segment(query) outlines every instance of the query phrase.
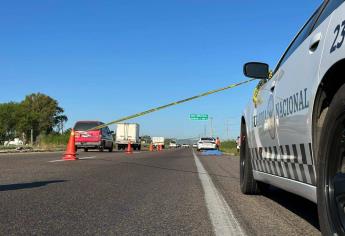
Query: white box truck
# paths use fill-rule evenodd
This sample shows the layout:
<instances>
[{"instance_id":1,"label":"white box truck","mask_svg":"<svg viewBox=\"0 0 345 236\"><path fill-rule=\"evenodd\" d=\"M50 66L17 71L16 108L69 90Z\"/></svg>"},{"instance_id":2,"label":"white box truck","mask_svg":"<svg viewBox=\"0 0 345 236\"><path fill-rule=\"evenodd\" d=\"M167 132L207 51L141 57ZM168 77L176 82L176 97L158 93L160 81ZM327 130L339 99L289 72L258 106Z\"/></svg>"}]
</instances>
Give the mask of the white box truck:
<instances>
[{"instance_id":1,"label":"white box truck","mask_svg":"<svg viewBox=\"0 0 345 236\"><path fill-rule=\"evenodd\" d=\"M162 145L163 150L164 149L164 145L165 139L164 137L152 137L152 143L154 147L156 147L160 145Z\"/></svg>"},{"instance_id":2,"label":"white box truck","mask_svg":"<svg viewBox=\"0 0 345 236\"><path fill-rule=\"evenodd\" d=\"M117 124L116 135L116 139L115 143L117 144L117 149L119 150L123 150L127 148L129 142L131 142L132 148L135 150L141 150L141 141L139 136L139 132L140 128L139 124L133 123L119 123L121 124Z\"/></svg>"}]
</instances>

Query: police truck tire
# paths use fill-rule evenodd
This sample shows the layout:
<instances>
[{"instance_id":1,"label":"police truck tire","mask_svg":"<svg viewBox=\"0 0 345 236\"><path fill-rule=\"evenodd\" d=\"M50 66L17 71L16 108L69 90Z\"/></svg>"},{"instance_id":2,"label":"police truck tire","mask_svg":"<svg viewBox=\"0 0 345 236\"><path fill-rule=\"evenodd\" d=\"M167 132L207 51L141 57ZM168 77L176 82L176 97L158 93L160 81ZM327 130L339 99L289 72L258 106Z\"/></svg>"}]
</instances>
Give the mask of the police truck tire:
<instances>
[{"instance_id":1,"label":"police truck tire","mask_svg":"<svg viewBox=\"0 0 345 236\"><path fill-rule=\"evenodd\" d=\"M343 85L337 92L332 100L327 113L325 119L322 129L316 166L317 170L317 192L318 212L321 231L323 235L345 235L345 153L345 85Z\"/></svg>"},{"instance_id":2,"label":"police truck tire","mask_svg":"<svg viewBox=\"0 0 345 236\"><path fill-rule=\"evenodd\" d=\"M251 162L251 156L250 151L248 145L246 131L245 125L242 125L241 129L241 133L244 140L242 140L241 150L240 155L240 186L242 193L251 195L252 194L258 194L259 192L259 188L258 183L253 177L253 172Z\"/></svg>"}]
</instances>

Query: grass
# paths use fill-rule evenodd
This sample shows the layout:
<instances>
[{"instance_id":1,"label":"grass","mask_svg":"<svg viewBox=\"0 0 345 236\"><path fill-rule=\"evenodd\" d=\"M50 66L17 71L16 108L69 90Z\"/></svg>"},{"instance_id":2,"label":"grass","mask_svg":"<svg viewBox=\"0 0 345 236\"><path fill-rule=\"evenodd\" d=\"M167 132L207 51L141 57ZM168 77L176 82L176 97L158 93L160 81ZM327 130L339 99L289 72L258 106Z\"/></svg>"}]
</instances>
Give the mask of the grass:
<instances>
[{"instance_id":1,"label":"grass","mask_svg":"<svg viewBox=\"0 0 345 236\"><path fill-rule=\"evenodd\" d=\"M235 140L226 140L228 141L223 141L221 144L220 149L222 152L234 154L239 155L237 151L237 145Z\"/></svg>"},{"instance_id":2,"label":"grass","mask_svg":"<svg viewBox=\"0 0 345 236\"><path fill-rule=\"evenodd\" d=\"M71 133L67 133L62 135L61 134L57 134L41 135L38 137L36 142L33 146L25 145L15 146L17 145L10 145L8 146L0 145L0 151L13 151L17 149L22 150L33 150L31 149L40 150L61 150L65 149L69 139Z\"/></svg>"},{"instance_id":3,"label":"grass","mask_svg":"<svg viewBox=\"0 0 345 236\"><path fill-rule=\"evenodd\" d=\"M1 145L0 148L0 150L12 150L17 148L18 147L13 145L5 146Z\"/></svg>"},{"instance_id":4,"label":"grass","mask_svg":"<svg viewBox=\"0 0 345 236\"><path fill-rule=\"evenodd\" d=\"M38 141L38 145L37 145L39 148L48 149L62 148L66 147L67 144L69 139L70 134L66 133L68 134L62 134L64 135L58 134L40 135Z\"/></svg>"}]
</instances>

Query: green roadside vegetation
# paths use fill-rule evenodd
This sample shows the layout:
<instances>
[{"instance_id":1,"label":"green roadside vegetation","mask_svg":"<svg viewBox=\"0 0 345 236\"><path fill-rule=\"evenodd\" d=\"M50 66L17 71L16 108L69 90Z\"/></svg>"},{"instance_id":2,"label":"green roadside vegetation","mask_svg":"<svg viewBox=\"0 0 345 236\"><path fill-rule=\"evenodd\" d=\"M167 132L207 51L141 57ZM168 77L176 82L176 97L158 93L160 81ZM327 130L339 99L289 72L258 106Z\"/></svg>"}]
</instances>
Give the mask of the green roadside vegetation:
<instances>
[{"instance_id":1,"label":"green roadside vegetation","mask_svg":"<svg viewBox=\"0 0 345 236\"><path fill-rule=\"evenodd\" d=\"M47 134L42 134L38 136L34 145L28 145L30 144L22 145L11 145L3 146L5 145L0 145L0 151L9 151L13 150L22 151L27 150L25 151L32 150L50 150L55 151L60 150L64 150L69 139L70 135L70 130L68 130L62 134L57 133L53 133L46 135Z\"/></svg>"},{"instance_id":2,"label":"green roadside vegetation","mask_svg":"<svg viewBox=\"0 0 345 236\"><path fill-rule=\"evenodd\" d=\"M54 133L46 135L47 134L40 135L37 139L36 146L42 149L46 149L50 150L55 149L63 149L65 148L70 136L70 129L62 134Z\"/></svg>"},{"instance_id":3,"label":"green roadside vegetation","mask_svg":"<svg viewBox=\"0 0 345 236\"><path fill-rule=\"evenodd\" d=\"M56 100L42 93L33 93L25 97L23 101L17 102L0 103L0 150L25 149L48 149L50 150L61 147L66 145L70 134L70 130L64 131L64 125L68 119L64 113L64 109L60 107ZM8 145L8 142L17 139L24 145Z\"/></svg>"},{"instance_id":4,"label":"green roadside vegetation","mask_svg":"<svg viewBox=\"0 0 345 236\"><path fill-rule=\"evenodd\" d=\"M11 145L5 147L5 146L0 145L0 151L3 150L14 150L18 147L17 146Z\"/></svg>"},{"instance_id":5,"label":"green roadside vegetation","mask_svg":"<svg viewBox=\"0 0 345 236\"><path fill-rule=\"evenodd\" d=\"M221 143L220 150L225 153L229 153L230 154L239 156L239 153L237 151L237 145L235 140L226 140L228 141L224 141Z\"/></svg>"}]
</instances>

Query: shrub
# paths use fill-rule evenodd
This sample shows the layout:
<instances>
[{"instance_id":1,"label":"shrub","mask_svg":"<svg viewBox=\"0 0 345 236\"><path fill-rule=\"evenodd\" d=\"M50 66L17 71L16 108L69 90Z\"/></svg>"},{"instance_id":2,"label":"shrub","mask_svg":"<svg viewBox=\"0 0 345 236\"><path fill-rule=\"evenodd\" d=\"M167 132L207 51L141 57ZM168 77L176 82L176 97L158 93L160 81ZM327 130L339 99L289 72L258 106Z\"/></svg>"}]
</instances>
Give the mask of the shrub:
<instances>
[{"instance_id":1,"label":"shrub","mask_svg":"<svg viewBox=\"0 0 345 236\"><path fill-rule=\"evenodd\" d=\"M40 147L47 148L60 147L65 146L68 142L70 134L69 133L65 133L63 134L53 134L43 135L41 134L38 139L38 144Z\"/></svg>"},{"instance_id":2,"label":"shrub","mask_svg":"<svg viewBox=\"0 0 345 236\"><path fill-rule=\"evenodd\" d=\"M227 153L237 154L237 145L235 140L226 140L228 141L224 141L221 143L220 150Z\"/></svg>"}]
</instances>

